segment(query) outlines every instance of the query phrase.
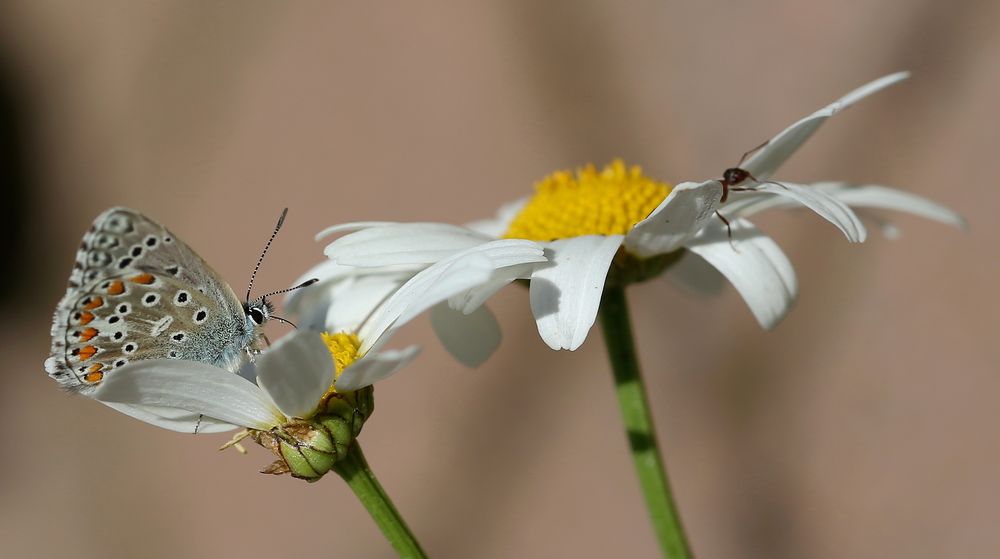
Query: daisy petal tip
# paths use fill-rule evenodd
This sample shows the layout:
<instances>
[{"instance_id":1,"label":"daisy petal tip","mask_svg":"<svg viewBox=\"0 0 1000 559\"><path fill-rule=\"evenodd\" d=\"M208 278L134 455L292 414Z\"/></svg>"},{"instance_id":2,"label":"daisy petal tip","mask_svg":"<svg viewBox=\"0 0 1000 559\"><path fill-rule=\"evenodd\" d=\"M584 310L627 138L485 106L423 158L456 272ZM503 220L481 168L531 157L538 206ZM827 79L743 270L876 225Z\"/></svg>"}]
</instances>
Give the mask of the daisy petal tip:
<instances>
[{"instance_id":1,"label":"daisy petal tip","mask_svg":"<svg viewBox=\"0 0 1000 559\"><path fill-rule=\"evenodd\" d=\"M334 386L339 391L353 391L374 384L391 376L398 372L419 355L421 347L413 345L401 350L388 350L369 354L348 366L336 380Z\"/></svg>"}]
</instances>

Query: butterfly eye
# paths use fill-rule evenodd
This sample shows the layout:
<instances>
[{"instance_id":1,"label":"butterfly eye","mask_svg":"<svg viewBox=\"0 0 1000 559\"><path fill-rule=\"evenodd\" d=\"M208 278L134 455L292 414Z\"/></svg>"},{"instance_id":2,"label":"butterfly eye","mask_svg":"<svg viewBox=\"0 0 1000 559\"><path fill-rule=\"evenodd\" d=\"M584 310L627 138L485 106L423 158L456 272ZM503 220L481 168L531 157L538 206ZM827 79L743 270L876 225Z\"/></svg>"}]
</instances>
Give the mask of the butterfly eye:
<instances>
[{"instance_id":1,"label":"butterfly eye","mask_svg":"<svg viewBox=\"0 0 1000 559\"><path fill-rule=\"evenodd\" d=\"M249 311L249 316L257 325L261 325L265 321L265 317L263 312L257 308L251 308Z\"/></svg>"}]
</instances>

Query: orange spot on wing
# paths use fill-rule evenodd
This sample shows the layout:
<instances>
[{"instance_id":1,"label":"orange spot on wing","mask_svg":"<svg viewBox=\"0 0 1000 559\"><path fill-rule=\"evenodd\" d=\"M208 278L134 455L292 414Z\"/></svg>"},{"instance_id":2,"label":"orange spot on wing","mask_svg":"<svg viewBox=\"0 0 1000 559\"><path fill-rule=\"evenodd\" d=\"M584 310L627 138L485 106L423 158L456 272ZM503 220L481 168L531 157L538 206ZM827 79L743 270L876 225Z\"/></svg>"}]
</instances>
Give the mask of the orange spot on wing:
<instances>
[{"instance_id":1,"label":"orange spot on wing","mask_svg":"<svg viewBox=\"0 0 1000 559\"><path fill-rule=\"evenodd\" d=\"M89 303L82 307L86 310L92 310L103 306L104 302L103 298L99 297L93 297Z\"/></svg>"},{"instance_id":2,"label":"orange spot on wing","mask_svg":"<svg viewBox=\"0 0 1000 559\"><path fill-rule=\"evenodd\" d=\"M119 295L125 292L125 288L123 282L119 280L113 280L107 289L107 293L111 295Z\"/></svg>"},{"instance_id":3,"label":"orange spot on wing","mask_svg":"<svg viewBox=\"0 0 1000 559\"><path fill-rule=\"evenodd\" d=\"M92 327L88 327L82 331L79 335L78 341L82 342L86 342L96 336L99 332L98 330Z\"/></svg>"},{"instance_id":4,"label":"orange spot on wing","mask_svg":"<svg viewBox=\"0 0 1000 559\"><path fill-rule=\"evenodd\" d=\"M93 365L89 368L87 373L84 377L84 380L89 383L96 383L102 380L104 374L102 371L104 365L100 363Z\"/></svg>"},{"instance_id":5,"label":"orange spot on wing","mask_svg":"<svg viewBox=\"0 0 1000 559\"><path fill-rule=\"evenodd\" d=\"M97 352L97 348L91 345L87 345L79 349L79 354L81 361L85 361L94 356Z\"/></svg>"},{"instance_id":6,"label":"orange spot on wing","mask_svg":"<svg viewBox=\"0 0 1000 559\"><path fill-rule=\"evenodd\" d=\"M95 317L93 313L89 312L82 312L79 319L81 325L85 325L92 321Z\"/></svg>"},{"instance_id":7,"label":"orange spot on wing","mask_svg":"<svg viewBox=\"0 0 1000 559\"><path fill-rule=\"evenodd\" d=\"M147 273L143 273L132 277L128 279L134 283L147 285L151 284L155 281L155 277L151 274Z\"/></svg>"}]
</instances>

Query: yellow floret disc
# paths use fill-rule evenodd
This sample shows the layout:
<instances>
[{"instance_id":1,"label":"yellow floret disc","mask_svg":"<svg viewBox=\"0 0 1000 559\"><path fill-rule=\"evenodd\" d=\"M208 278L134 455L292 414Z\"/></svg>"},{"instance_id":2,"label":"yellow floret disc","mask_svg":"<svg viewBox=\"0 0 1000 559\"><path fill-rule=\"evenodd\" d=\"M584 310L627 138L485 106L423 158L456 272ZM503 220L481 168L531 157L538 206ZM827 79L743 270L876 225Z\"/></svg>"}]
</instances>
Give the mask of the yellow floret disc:
<instances>
[{"instance_id":1,"label":"yellow floret disc","mask_svg":"<svg viewBox=\"0 0 1000 559\"><path fill-rule=\"evenodd\" d=\"M337 333L335 334L323 333L322 338L331 354L335 363L335 374L338 379L345 368L355 361L358 357L358 350L361 344L357 335L348 333Z\"/></svg>"},{"instance_id":2,"label":"yellow floret disc","mask_svg":"<svg viewBox=\"0 0 1000 559\"><path fill-rule=\"evenodd\" d=\"M646 177L639 166L627 167L622 160L615 160L599 172L591 163L574 171L558 171L546 177L536 184L536 192L510 224L505 237L543 241L588 235L627 234L635 224L648 216L669 194L671 186Z\"/></svg>"}]
</instances>

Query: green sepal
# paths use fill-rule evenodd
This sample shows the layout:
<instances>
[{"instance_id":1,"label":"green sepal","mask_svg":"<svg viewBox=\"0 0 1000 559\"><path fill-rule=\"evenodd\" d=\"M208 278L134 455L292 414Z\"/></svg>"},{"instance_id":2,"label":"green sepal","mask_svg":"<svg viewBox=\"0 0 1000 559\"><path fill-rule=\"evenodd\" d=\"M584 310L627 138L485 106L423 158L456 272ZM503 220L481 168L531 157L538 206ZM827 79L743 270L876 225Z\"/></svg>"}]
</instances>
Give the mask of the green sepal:
<instances>
[{"instance_id":1,"label":"green sepal","mask_svg":"<svg viewBox=\"0 0 1000 559\"><path fill-rule=\"evenodd\" d=\"M353 392L331 394L320 406L320 411L308 419L293 419L268 431L250 430L250 437L276 455L280 459L265 469L263 473L279 474L288 473L297 478L315 482L334 467L336 463L344 458L374 408L373 388L369 386Z\"/></svg>"}]
</instances>

